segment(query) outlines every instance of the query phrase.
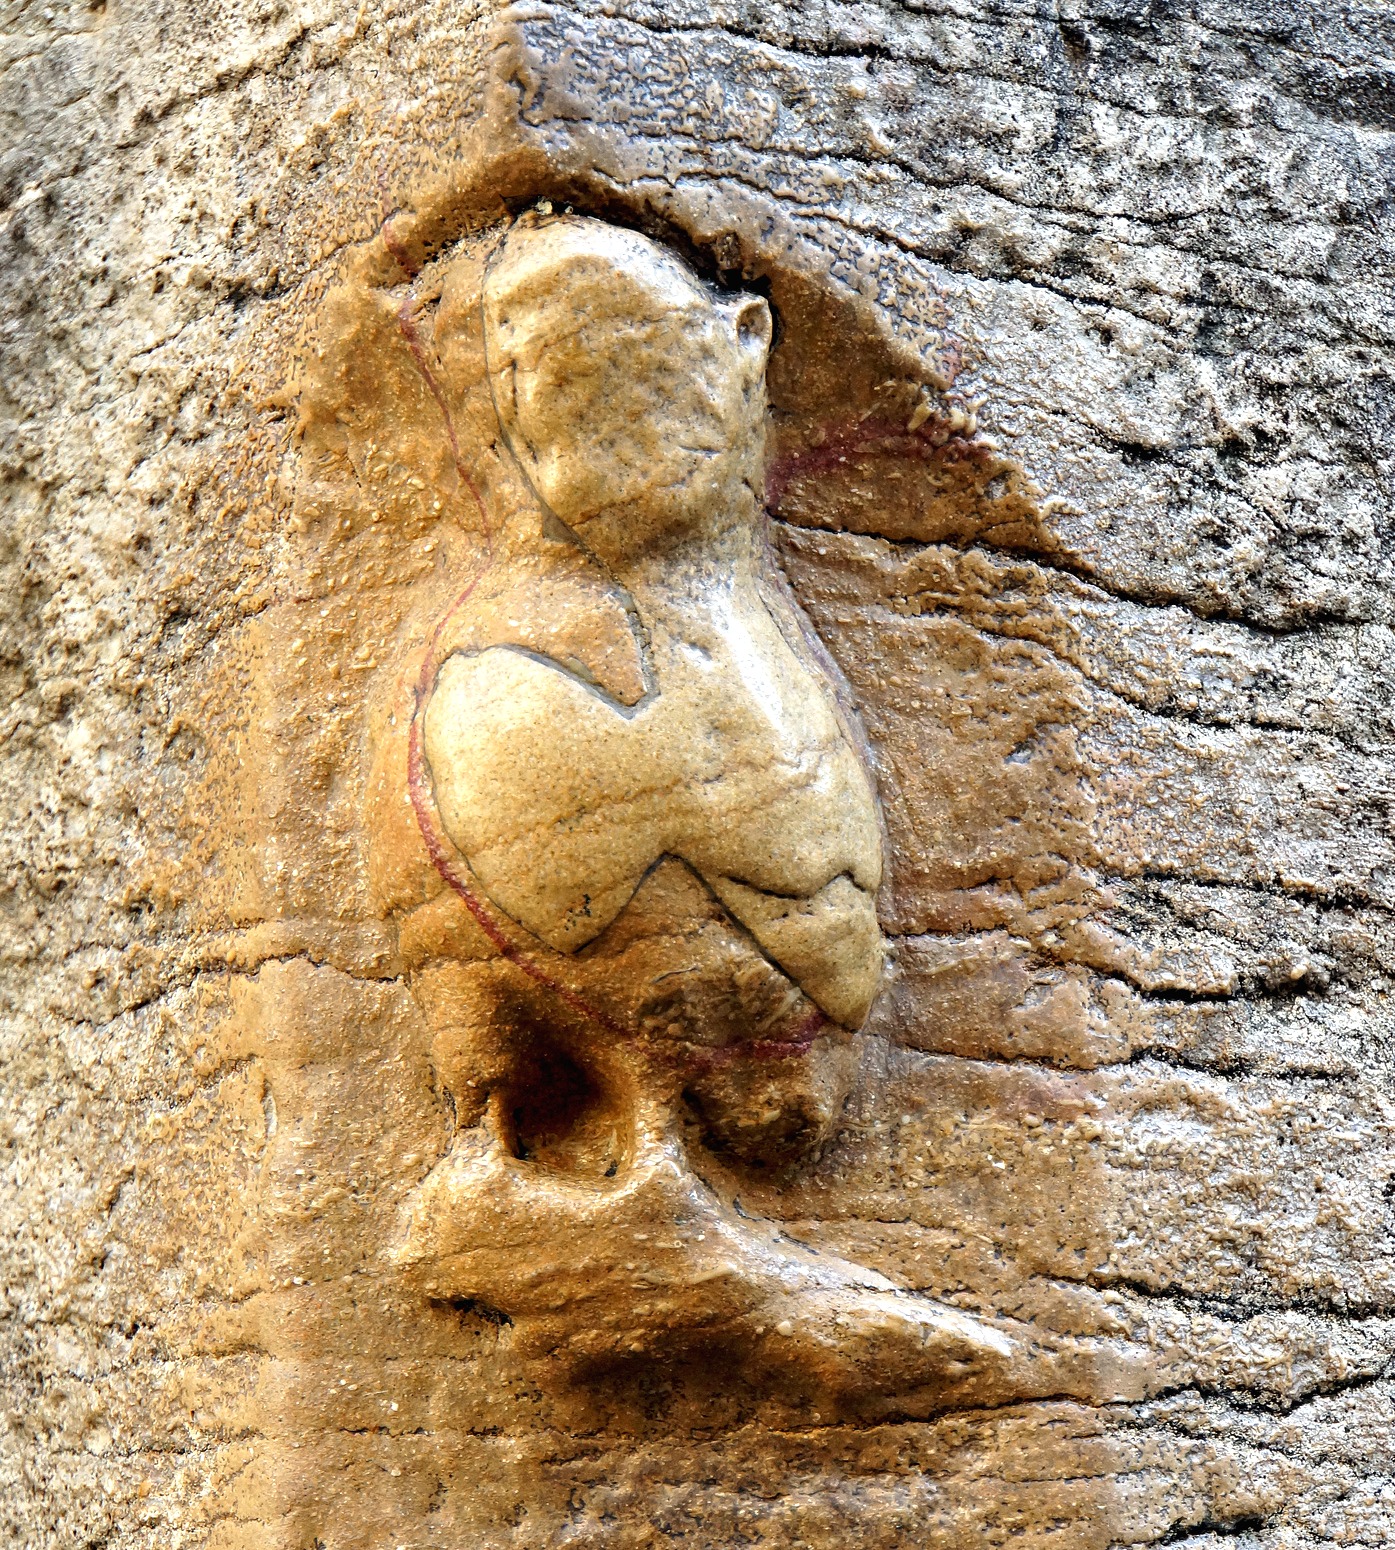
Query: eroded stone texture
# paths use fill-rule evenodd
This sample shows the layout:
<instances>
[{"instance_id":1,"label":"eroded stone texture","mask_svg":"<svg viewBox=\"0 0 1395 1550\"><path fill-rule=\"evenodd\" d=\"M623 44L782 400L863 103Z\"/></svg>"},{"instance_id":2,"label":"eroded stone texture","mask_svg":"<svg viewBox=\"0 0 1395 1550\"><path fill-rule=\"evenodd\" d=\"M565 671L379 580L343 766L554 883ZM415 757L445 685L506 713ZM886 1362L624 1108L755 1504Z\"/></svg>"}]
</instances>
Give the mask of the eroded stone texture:
<instances>
[{"instance_id":1,"label":"eroded stone texture","mask_svg":"<svg viewBox=\"0 0 1395 1550\"><path fill-rule=\"evenodd\" d=\"M19 1545L1077 1545L1386 1545L1395 1535L1391 1400L1390 821L1389 20L1377 9L1252 5L602 7L192 10L112 1L94 10L17 13L6 33L3 171L7 747L4 1386L0 1519ZM469 551L470 515L434 398L401 328L452 245L542 201L651 231L726 290L767 295L775 316L767 497L784 574L845 678L868 734L889 837L880 918L895 954L852 1103L818 1162L744 1191L750 1213L901 1286L1014 1328L1034 1351L1036 1397L920 1418L816 1418L809 1398L712 1364L638 1366L623 1382L559 1387L487 1310L424 1299L391 1260L412 1198L450 1142L441 1067L408 961L469 956L450 917L394 928L364 823L389 665L421 648ZM574 617L584 578L557 573L537 616Z\"/></svg>"}]
</instances>

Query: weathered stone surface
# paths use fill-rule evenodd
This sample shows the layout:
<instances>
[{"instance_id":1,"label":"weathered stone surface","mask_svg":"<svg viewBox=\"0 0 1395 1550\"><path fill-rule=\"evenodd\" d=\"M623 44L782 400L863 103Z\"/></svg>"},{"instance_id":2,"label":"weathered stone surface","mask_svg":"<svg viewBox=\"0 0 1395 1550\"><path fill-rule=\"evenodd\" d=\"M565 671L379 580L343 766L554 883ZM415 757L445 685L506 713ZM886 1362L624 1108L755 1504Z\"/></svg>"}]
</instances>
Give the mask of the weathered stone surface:
<instances>
[{"instance_id":1,"label":"weathered stone surface","mask_svg":"<svg viewBox=\"0 0 1395 1550\"><path fill-rule=\"evenodd\" d=\"M1390 1060L1391 752L1391 25L1382 10L1290 4L653 6L190 9L111 0L92 9L15 12L5 35L0 197L6 727L4 1303L0 1519L17 1545L1075 1545L1383 1545L1395 1538ZM449 1138L438 1073L404 961L461 926L436 920L405 942L380 911L365 828L379 668L408 650L464 553L450 458L395 318L447 243L541 199L652 230L721 282L767 293L777 318L768 498L789 583L848 681L870 738L890 842L880 911L896 957L839 1139L816 1166L742 1195L800 1239L1016 1330L1038 1355L1039 1388L1008 1406L871 1425L828 1420L719 1371L660 1368L598 1390L559 1389L489 1316L412 1296L390 1260L409 1199Z\"/></svg>"}]
</instances>

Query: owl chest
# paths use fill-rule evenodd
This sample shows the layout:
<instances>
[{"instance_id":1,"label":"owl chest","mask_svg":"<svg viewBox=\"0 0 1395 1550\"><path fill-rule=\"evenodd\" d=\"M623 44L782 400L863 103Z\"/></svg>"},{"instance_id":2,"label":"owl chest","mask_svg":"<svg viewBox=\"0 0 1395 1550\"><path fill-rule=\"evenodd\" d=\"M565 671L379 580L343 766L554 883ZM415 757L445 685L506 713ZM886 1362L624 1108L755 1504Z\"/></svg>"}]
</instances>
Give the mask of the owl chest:
<instances>
[{"instance_id":1,"label":"owl chest","mask_svg":"<svg viewBox=\"0 0 1395 1550\"><path fill-rule=\"evenodd\" d=\"M852 758L821 695L775 683L761 696L738 670L668 671L649 700L629 713L554 665L515 650L495 648L446 663L427 711L427 748L432 776L449 830L466 854L522 846L541 855L551 848L573 849L587 837L597 851L701 853L710 866L729 856L732 875L744 875L741 859L764 842L774 813L782 824L817 833L840 826L838 766Z\"/></svg>"}]
</instances>

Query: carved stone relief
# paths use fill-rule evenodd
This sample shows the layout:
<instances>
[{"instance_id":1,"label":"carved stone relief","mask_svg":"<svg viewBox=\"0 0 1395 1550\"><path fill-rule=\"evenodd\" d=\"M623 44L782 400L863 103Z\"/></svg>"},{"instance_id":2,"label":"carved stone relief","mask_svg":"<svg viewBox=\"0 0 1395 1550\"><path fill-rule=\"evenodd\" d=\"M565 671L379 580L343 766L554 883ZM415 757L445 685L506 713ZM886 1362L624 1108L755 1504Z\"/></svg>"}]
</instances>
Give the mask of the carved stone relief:
<instances>
[{"instance_id":1,"label":"carved stone relief","mask_svg":"<svg viewBox=\"0 0 1395 1550\"><path fill-rule=\"evenodd\" d=\"M854 709L771 557L763 524L765 375L773 319L761 297L719 294L651 239L585 216L526 216L446 275L430 341L403 317L479 525L480 549L399 682L377 742L371 818L378 890L393 910L457 1129L448 1152L417 1189L400 1255L428 1297L493 1310L525 1349L560 1359L576 1380L605 1365L696 1352L763 1371L833 1412L917 1411L1001 1391L1013 1346L999 1329L801 1242L741 1209L742 1173L796 1169L820 1151L837 1125L857 1064L857 1037L880 987L884 952L874 899L882 877L882 826Z\"/></svg>"},{"instance_id":2,"label":"carved stone relief","mask_svg":"<svg viewBox=\"0 0 1395 1550\"><path fill-rule=\"evenodd\" d=\"M6 836L0 1182L0 1541L127 1550L653 1550L654 1545L1059 1550L1130 1544L1395 1544L1395 1138L1389 1107L1395 943L1391 639L1389 94L1367 7L937 6L186 8L123 3L24 9L11 30L0 310ZM763 460L756 404L762 299L771 309Z\"/></svg>"}]
</instances>

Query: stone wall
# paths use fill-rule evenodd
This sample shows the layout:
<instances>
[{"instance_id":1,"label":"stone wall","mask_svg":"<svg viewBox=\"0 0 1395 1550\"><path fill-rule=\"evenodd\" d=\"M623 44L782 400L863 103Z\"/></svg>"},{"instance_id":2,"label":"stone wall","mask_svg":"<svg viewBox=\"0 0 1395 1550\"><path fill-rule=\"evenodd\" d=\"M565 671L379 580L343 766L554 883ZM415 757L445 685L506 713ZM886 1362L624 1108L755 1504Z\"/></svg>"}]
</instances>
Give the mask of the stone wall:
<instances>
[{"instance_id":1,"label":"stone wall","mask_svg":"<svg viewBox=\"0 0 1395 1550\"><path fill-rule=\"evenodd\" d=\"M1390 205L1395 89L1382 10L1285 3L725 6L187 6L103 0L9 19L0 92L0 297L6 811L1 1523L18 1546L840 1546L1385 1545L1395 1537L1391 1089L1392 831ZM839 1139L813 1168L750 1188L746 1204L799 1237L1010 1328L1035 1356L1032 1390L1001 1406L845 1425L727 1376L658 1366L591 1389L562 1386L487 1313L412 1296L393 1259L405 1200L445 1145L445 1105L393 926L374 901L364 820L371 725L427 600L449 590L460 516L429 400L391 321L451 246L541 201L637 226L680 248L709 279L766 293L777 315L769 502L784 572L848 683L870 740L891 850L881 916L897 958Z\"/></svg>"}]
</instances>

